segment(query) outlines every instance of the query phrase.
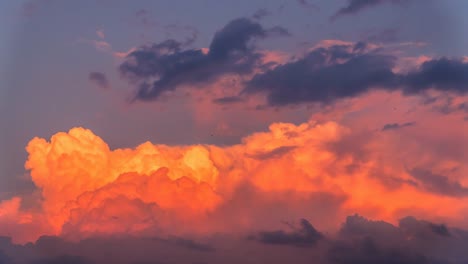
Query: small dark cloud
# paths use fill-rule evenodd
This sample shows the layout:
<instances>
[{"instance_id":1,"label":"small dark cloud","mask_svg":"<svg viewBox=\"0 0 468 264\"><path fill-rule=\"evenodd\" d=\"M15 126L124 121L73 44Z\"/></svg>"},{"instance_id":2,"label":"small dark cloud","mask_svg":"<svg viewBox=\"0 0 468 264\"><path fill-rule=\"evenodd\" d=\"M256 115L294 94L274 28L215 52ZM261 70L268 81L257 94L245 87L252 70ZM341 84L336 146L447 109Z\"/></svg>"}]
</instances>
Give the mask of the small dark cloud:
<instances>
[{"instance_id":1,"label":"small dark cloud","mask_svg":"<svg viewBox=\"0 0 468 264\"><path fill-rule=\"evenodd\" d=\"M302 7L309 9L313 9L317 11L320 11L320 9L317 5L310 3L310 0L297 0L298 4Z\"/></svg>"},{"instance_id":2,"label":"small dark cloud","mask_svg":"<svg viewBox=\"0 0 468 264\"><path fill-rule=\"evenodd\" d=\"M332 21L343 15L349 15L356 14L360 12L365 9L386 3L397 4L404 4L410 1L411 0L348 0L348 1L347 5L339 9L331 18Z\"/></svg>"},{"instance_id":3,"label":"small dark cloud","mask_svg":"<svg viewBox=\"0 0 468 264\"><path fill-rule=\"evenodd\" d=\"M252 158L260 160L266 160L268 159L280 157L285 154L297 148L296 146L281 146L283 147L279 147L267 152L256 153L249 156Z\"/></svg>"},{"instance_id":4,"label":"small dark cloud","mask_svg":"<svg viewBox=\"0 0 468 264\"><path fill-rule=\"evenodd\" d=\"M259 20L271 14L266 8L261 8L259 9L251 16L255 19Z\"/></svg>"},{"instance_id":5,"label":"small dark cloud","mask_svg":"<svg viewBox=\"0 0 468 264\"><path fill-rule=\"evenodd\" d=\"M167 40L161 43L143 47L129 54L126 61L120 65L120 71L123 77L136 84L138 88L133 100L155 100L165 92L172 91L181 85L187 84L195 85L214 80L226 73L243 74L250 73L260 61L261 54L256 52L251 44L253 40L277 34L284 34L284 29L276 27L271 29L266 29L256 22L246 18L240 18L231 21L215 34L207 52L195 49L182 50L182 44L174 40Z\"/></svg>"},{"instance_id":6,"label":"small dark cloud","mask_svg":"<svg viewBox=\"0 0 468 264\"><path fill-rule=\"evenodd\" d=\"M388 43L395 42L399 40L398 34L398 30L394 28L386 28L386 29L376 32L369 32L365 33L363 37L367 42L378 43Z\"/></svg>"},{"instance_id":7,"label":"small dark cloud","mask_svg":"<svg viewBox=\"0 0 468 264\"><path fill-rule=\"evenodd\" d=\"M98 87L102 89L109 89L110 87L109 81L108 80L105 74L101 72L91 72L88 77L88 79Z\"/></svg>"},{"instance_id":8,"label":"small dark cloud","mask_svg":"<svg viewBox=\"0 0 468 264\"><path fill-rule=\"evenodd\" d=\"M211 246L207 244L200 243L190 239L180 238L175 238L168 240L179 246L198 251L210 252L215 250L214 247Z\"/></svg>"},{"instance_id":9,"label":"small dark cloud","mask_svg":"<svg viewBox=\"0 0 468 264\"><path fill-rule=\"evenodd\" d=\"M423 169L415 168L409 171L411 176L418 180L423 184L424 188L431 192L433 192L441 195L457 197L464 196L468 196L468 187L463 186L460 182L450 179L446 176L432 173L433 172Z\"/></svg>"},{"instance_id":10,"label":"small dark cloud","mask_svg":"<svg viewBox=\"0 0 468 264\"><path fill-rule=\"evenodd\" d=\"M139 17L144 16L148 14L148 11L145 9L139 9L139 10L135 12L135 16Z\"/></svg>"},{"instance_id":11,"label":"small dark cloud","mask_svg":"<svg viewBox=\"0 0 468 264\"><path fill-rule=\"evenodd\" d=\"M407 127L413 126L417 123L415 122L409 122L405 123L401 123L403 124L395 123L389 123L384 125L381 130L384 131L392 130L396 130Z\"/></svg>"},{"instance_id":12,"label":"small dark cloud","mask_svg":"<svg viewBox=\"0 0 468 264\"><path fill-rule=\"evenodd\" d=\"M276 245L286 245L298 247L303 247L315 245L319 241L325 237L319 232L305 219L301 219L299 229L295 230L292 232L287 232L280 230L275 231L263 232L258 233L258 235L252 238L262 243Z\"/></svg>"},{"instance_id":13,"label":"small dark cloud","mask_svg":"<svg viewBox=\"0 0 468 264\"><path fill-rule=\"evenodd\" d=\"M231 104L241 102L244 100L241 97L237 96L229 96L227 97L223 97L214 99L213 102L217 104Z\"/></svg>"},{"instance_id":14,"label":"small dark cloud","mask_svg":"<svg viewBox=\"0 0 468 264\"><path fill-rule=\"evenodd\" d=\"M279 26L274 26L276 27L272 27L269 31L270 35L285 36L291 36L291 34L286 28Z\"/></svg>"}]
</instances>

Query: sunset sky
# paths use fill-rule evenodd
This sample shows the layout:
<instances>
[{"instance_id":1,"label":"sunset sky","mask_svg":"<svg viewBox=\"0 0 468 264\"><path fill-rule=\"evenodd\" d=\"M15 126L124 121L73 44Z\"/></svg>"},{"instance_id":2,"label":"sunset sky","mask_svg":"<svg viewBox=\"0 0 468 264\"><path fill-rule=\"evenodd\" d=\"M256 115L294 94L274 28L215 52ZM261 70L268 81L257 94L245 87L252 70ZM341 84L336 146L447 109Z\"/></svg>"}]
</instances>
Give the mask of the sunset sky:
<instances>
[{"instance_id":1,"label":"sunset sky","mask_svg":"<svg viewBox=\"0 0 468 264\"><path fill-rule=\"evenodd\" d=\"M198 1L42 0L28 1L0 0L0 263L325 263L329 264L380 263L468 263L468 75L468 2L464 0L304 0L236 1L202 0Z\"/></svg>"}]
</instances>

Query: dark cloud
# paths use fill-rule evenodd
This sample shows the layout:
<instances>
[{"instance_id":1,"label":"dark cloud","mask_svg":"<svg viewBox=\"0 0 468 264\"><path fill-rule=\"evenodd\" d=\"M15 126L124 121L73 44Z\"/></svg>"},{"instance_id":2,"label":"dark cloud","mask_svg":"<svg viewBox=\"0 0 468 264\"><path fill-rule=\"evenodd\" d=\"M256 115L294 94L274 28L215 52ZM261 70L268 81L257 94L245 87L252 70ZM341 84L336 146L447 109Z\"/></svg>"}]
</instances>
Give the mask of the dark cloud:
<instances>
[{"instance_id":1,"label":"dark cloud","mask_svg":"<svg viewBox=\"0 0 468 264\"><path fill-rule=\"evenodd\" d=\"M172 242L177 245L183 247L194 250L201 251L213 251L216 249L215 248L207 244L200 243L190 239L188 239L177 237L178 238L173 238L166 241Z\"/></svg>"},{"instance_id":2,"label":"dark cloud","mask_svg":"<svg viewBox=\"0 0 468 264\"><path fill-rule=\"evenodd\" d=\"M91 72L88 77L88 79L100 88L105 89L111 88L108 80L105 74L101 72Z\"/></svg>"},{"instance_id":3,"label":"dark cloud","mask_svg":"<svg viewBox=\"0 0 468 264\"><path fill-rule=\"evenodd\" d=\"M282 105L306 102L331 102L337 99L355 96L367 91L373 87L393 88L397 85L397 77L392 71L395 59L394 57L376 53L362 53L365 43L358 43L352 47L345 45L339 45L328 48L318 48L309 53L305 57L289 63L284 64L264 73L258 74L249 81L243 93L249 94L260 92L266 92L270 105ZM352 48L355 52L348 50Z\"/></svg>"},{"instance_id":4,"label":"dark cloud","mask_svg":"<svg viewBox=\"0 0 468 264\"><path fill-rule=\"evenodd\" d=\"M243 74L250 73L259 62L261 55L255 52L251 44L252 40L265 37L272 34L283 34L288 31L278 27L270 29L265 29L261 25L246 18L239 18L230 22L215 34L209 47L209 51L205 53L201 50L196 49L182 50L179 42L170 40L148 47L143 47L129 54L126 61L120 65L120 71L123 77L138 85L134 100L155 100L165 92L174 90L179 86L185 84L195 85L211 81L226 73Z\"/></svg>"},{"instance_id":5,"label":"dark cloud","mask_svg":"<svg viewBox=\"0 0 468 264\"><path fill-rule=\"evenodd\" d=\"M427 257L403 248L388 248L382 247L376 244L375 241L369 238L366 238L361 240L350 242L344 242L340 241L335 243L331 248L328 255L331 264L373 264L377 263L386 264L416 264L437 263L435 262L429 261Z\"/></svg>"},{"instance_id":6,"label":"dark cloud","mask_svg":"<svg viewBox=\"0 0 468 264\"><path fill-rule=\"evenodd\" d=\"M449 91L463 93L468 92L468 64L460 60L444 58L424 62L418 71L415 71L407 75L405 81L406 87L403 91L409 94L413 94L432 88L444 91Z\"/></svg>"},{"instance_id":7,"label":"dark cloud","mask_svg":"<svg viewBox=\"0 0 468 264\"><path fill-rule=\"evenodd\" d=\"M302 247L314 245L320 240L325 237L319 232L305 219L301 219L300 224L300 228L291 232L286 232L282 230L273 231L265 232L261 232L256 236L251 238L262 243L268 244L279 245L286 245L298 247Z\"/></svg>"},{"instance_id":8,"label":"dark cloud","mask_svg":"<svg viewBox=\"0 0 468 264\"><path fill-rule=\"evenodd\" d=\"M468 255L464 249L468 244L468 236L466 232L450 228L443 224L436 224L428 221L418 220L413 217L407 217L400 219L398 227L382 221L372 221L358 215L348 217L339 233L338 237L333 241L328 254L331 263L465 263L468 259Z\"/></svg>"},{"instance_id":9,"label":"dark cloud","mask_svg":"<svg viewBox=\"0 0 468 264\"><path fill-rule=\"evenodd\" d=\"M13 262L10 257L8 257L1 249L0 252L0 264L8 264Z\"/></svg>"},{"instance_id":10,"label":"dark cloud","mask_svg":"<svg viewBox=\"0 0 468 264\"><path fill-rule=\"evenodd\" d=\"M382 4L386 3L399 4L403 4L408 2L411 0L348 0L348 1L347 5L339 9L331 18L333 20L341 16L355 14L367 8L368 8Z\"/></svg>"},{"instance_id":11,"label":"dark cloud","mask_svg":"<svg viewBox=\"0 0 468 264\"><path fill-rule=\"evenodd\" d=\"M337 45L326 48L316 48L301 58L255 75L251 80L247 81L243 94L266 93L269 105L278 106L301 103L330 103L339 99L354 97L373 89L401 90L406 94L420 94L430 89L452 92L461 94L468 92L468 64L459 60L443 58L426 62L417 69L407 74L393 72L396 58L392 56L384 54L379 50L368 50L367 43L359 42L353 45Z\"/></svg>"},{"instance_id":12,"label":"dark cloud","mask_svg":"<svg viewBox=\"0 0 468 264\"><path fill-rule=\"evenodd\" d=\"M417 123L415 122L406 122L408 123L403 123L401 124L397 123L393 123L385 124L382 128L381 130L384 131L393 130L397 130L406 127L413 126Z\"/></svg>"},{"instance_id":13,"label":"dark cloud","mask_svg":"<svg viewBox=\"0 0 468 264\"><path fill-rule=\"evenodd\" d=\"M251 16L255 19L259 20L271 14L270 13L266 8L261 8L259 9Z\"/></svg>"},{"instance_id":14,"label":"dark cloud","mask_svg":"<svg viewBox=\"0 0 468 264\"><path fill-rule=\"evenodd\" d=\"M307 0L297 0L297 1L299 4L301 6L308 9L313 9L317 11L320 11L319 7L316 5L311 3Z\"/></svg>"},{"instance_id":15,"label":"dark cloud","mask_svg":"<svg viewBox=\"0 0 468 264\"><path fill-rule=\"evenodd\" d=\"M407 235L411 235L412 237L416 237L420 239L432 239L436 236L447 237L451 236L450 232L446 225L442 224L437 224L422 220L418 220L413 217L404 217L399 222L399 226Z\"/></svg>"},{"instance_id":16,"label":"dark cloud","mask_svg":"<svg viewBox=\"0 0 468 264\"><path fill-rule=\"evenodd\" d=\"M241 97L237 96L229 96L227 97L223 97L214 99L213 102L217 104L231 104L241 102L244 100Z\"/></svg>"},{"instance_id":17,"label":"dark cloud","mask_svg":"<svg viewBox=\"0 0 468 264\"><path fill-rule=\"evenodd\" d=\"M91 262L80 256L63 255L57 257L41 259L41 260L32 261L31 264L91 264L95 262Z\"/></svg>"},{"instance_id":18,"label":"dark cloud","mask_svg":"<svg viewBox=\"0 0 468 264\"><path fill-rule=\"evenodd\" d=\"M324 234L316 230L309 221L302 219L298 226L289 224L290 231L257 232L247 240L240 234L217 234L213 236L199 237L195 240L187 237L171 237L165 238L118 236L96 237L74 242L68 242L62 238L50 236L40 238L37 242L24 245L14 245L10 238L0 237L0 263L43 264L125 263L204 263L208 264L221 263L231 264L244 263L270 263L274 264L287 263L360 264L375 263L392 264L447 263L456 264L467 263L468 231L449 227L443 224L437 224L412 217L406 217L400 220L397 226L381 221L374 221L354 214L346 219L337 235ZM274 202L270 208L276 208ZM209 245L216 245L216 250ZM241 206L247 207L244 201Z\"/></svg>"},{"instance_id":19,"label":"dark cloud","mask_svg":"<svg viewBox=\"0 0 468 264\"><path fill-rule=\"evenodd\" d=\"M264 160L268 159L281 157L283 155L297 148L296 146L281 146L283 147L279 147L267 152L257 153L250 155L250 157L256 159L260 160Z\"/></svg>"},{"instance_id":20,"label":"dark cloud","mask_svg":"<svg viewBox=\"0 0 468 264\"><path fill-rule=\"evenodd\" d=\"M458 197L461 196L468 196L468 188L464 186L460 183L456 181L450 179L446 176L432 173L433 172L423 169L415 168L409 171L411 176L420 181L427 190L441 195Z\"/></svg>"},{"instance_id":21,"label":"dark cloud","mask_svg":"<svg viewBox=\"0 0 468 264\"><path fill-rule=\"evenodd\" d=\"M368 32L364 34L363 38L367 41L373 43L386 43L395 42L399 40L398 34L398 30L394 28L387 28L383 30L376 32Z\"/></svg>"}]
</instances>

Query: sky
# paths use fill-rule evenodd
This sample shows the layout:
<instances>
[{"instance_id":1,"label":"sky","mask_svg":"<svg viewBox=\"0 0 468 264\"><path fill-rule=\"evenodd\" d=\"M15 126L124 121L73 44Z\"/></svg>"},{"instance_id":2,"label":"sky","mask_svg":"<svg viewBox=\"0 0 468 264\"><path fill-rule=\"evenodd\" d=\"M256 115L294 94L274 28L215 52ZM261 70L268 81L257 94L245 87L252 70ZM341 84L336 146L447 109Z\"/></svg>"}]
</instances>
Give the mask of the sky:
<instances>
[{"instance_id":1,"label":"sky","mask_svg":"<svg viewBox=\"0 0 468 264\"><path fill-rule=\"evenodd\" d=\"M85 0L75 1L43 0L4 0L0 2L0 263L397 263L468 263L468 228L468 82L468 2L463 0L379 0L161 1Z\"/></svg>"}]
</instances>

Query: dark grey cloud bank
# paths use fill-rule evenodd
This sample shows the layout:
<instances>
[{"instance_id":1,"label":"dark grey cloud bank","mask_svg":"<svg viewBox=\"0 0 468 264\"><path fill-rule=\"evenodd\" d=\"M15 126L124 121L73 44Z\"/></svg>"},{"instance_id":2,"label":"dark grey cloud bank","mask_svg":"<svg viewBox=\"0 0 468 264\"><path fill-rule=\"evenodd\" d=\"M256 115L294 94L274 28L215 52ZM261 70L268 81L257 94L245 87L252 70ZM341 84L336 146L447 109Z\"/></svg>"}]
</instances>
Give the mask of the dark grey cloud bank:
<instances>
[{"instance_id":1,"label":"dark grey cloud bank","mask_svg":"<svg viewBox=\"0 0 468 264\"><path fill-rule=\"evenodd\" d=\"M348 216L337 234L325 234L318 231L305 219L301 220L299 226L292 226L293 231L263 231L246 238L228 234L199 238L206 241L202 243L192 239L174 238L103 237L86 239L78 242L69 242L57 237L43 236L37 242L24 245L14 245L9 238L0 237L0 263L16 263L20 264L45 263L187 263L279 263L298 263L351 264L381 263L388 264L448 263L459 264L468 262L468 231L409 217L402 218L397 226L381 221L372 221L358 215Z\"/></svg>"},{"instance_id":2,"label":"dark grey cloud bank","mask_svg":"<svg viewBox=\"0 0 468 264\"><path fill-rule=\"evenodd\" d=\"M168 40L148 47L142 47L128 55L127 60L120 65L120 71L123 77L137 84L137 89L134 100L156 100L162 93L176 89L180 85L188 84L193 85L210 82L227 73L246 74L251 73L254 68L259 67L261 54L256 52L251 41L273 35L285 35L289 34L284 28L278 27L267 29L263 27L258 23L246 18L239 18L230 22L215 34L209 47L209 52L205 53L199 49L182 50L182 45L178 41Z\"/></svg>"},{"instance_id":3,"label":"dark grey cloud bank","mask_svg":"<svg viewBox=\"0 0 468 264\"><path fill-rule=\"evenodd\" d=\"M393 69L396 64L396 58L382 53L377 50L371 51L364 50L366 43L356 43L353 48L348 45L338 45L327 48L319 48L312 51L303 58L276 67L263 73L255 75L246 85L243 94L263 93L267 95L269 104L279 106L284 105L310 102L315 103L329 103L339 99L354 97L374 89L382 89L391 91L400 90L407 95L419 94L431 89L448 92L463 94L468 92L468 64L460 60L444 58L436 59L425 62L417 69L409 73L394 73Z\"/></svg>"},{"instance_id":4,"label":"dark grey cloud bank","mask_svg":"<svg viewBox=\"0 0 468 264\"><path fill-rule=\"evenodd\" d=\"M246 18L240 18L230 22L215 34L207 52L197 49L183 49L182 44L174 40L167 40L161 43L143 47L131 53L119 68L122 76L137 87L133 100L146 101L156 100L164 93L175 90L183 85L196 87L213 82L225 74L234 74L250 76L255 68L258 73L243 83L244 88L239 96L215 99L214 102L218 104L240 103L244 97L259 93L266 95L269 105L274 106L303 103L331 103L340 99L354 97L374 89L384 89L390 91L400 90L407 95L421 94L430 89L460 94L468 93L468 63L454 58L438 58L425 62L418 68L408 73L398 73L394 71L397 60L395 56L387 54L382 48L373 49L365 42L317 48L300 57L281 65L261 63L262 54L252 44L254 40L273 35L288 35L287 31L280 27L266 29L258 23Z\"/></svg>"}]
</instances>

